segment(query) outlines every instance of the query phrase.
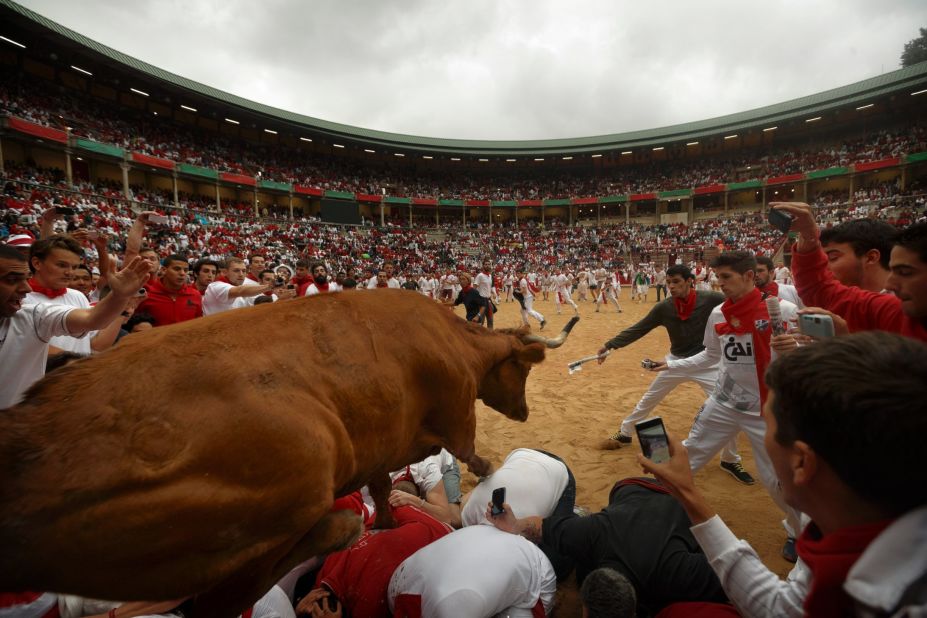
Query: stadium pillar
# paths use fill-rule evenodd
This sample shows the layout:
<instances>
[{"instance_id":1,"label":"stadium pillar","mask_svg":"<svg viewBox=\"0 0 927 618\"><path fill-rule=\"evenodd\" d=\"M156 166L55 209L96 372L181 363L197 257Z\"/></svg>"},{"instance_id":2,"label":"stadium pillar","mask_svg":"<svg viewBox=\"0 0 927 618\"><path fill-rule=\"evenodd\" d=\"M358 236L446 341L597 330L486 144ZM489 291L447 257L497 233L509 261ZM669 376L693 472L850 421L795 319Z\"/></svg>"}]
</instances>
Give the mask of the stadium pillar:
<instances>
[{"instance_id":1,"label":"stadium pillar","mask_svg":"<svg viewBox=\"0 0 927 618\"><path fill-rule=\"evenodd\" d=\"M568 223L569 227L572 227L574 218L573 216L574 206L571 204L568 208Z\"/></svg>"},{"instance_id":2,"label":"stadium pillar","mask_svg":"<svg viewBox=\"0 0 927 618\"><path fill-rule=\"evenodd\" d=\"M542 201L541 212L541 218L542 228L545 224L545 216L546 206L544 206Z\"/></svg>"},{"instance_id":3,"label":"stadium pillar","mask_svg":"<svg viewBox=\"0 0 927 618\"><path fill-rule=\"evenodd\" d=\"M762 190L762 211L764 214L767 210L767 190L765 186L764 186Z\"/></svg>"},{"instance_id":4,"label":"stadium pillar","mask_svg":"<svg viewBox=\"0 0 927 618\"><path fill-rule=\"evenodd\" d=\"M491 202L488 207L488 216L490 227L491 227L493 222L492 215L492 211Z\"/></svg>"},{"instance_id":5,"label":"stadium pillar","mask_svg":"<svg viewBox=\"0 0 927 618\"><path fill-rule=\"evenodd\" d=\"M907 182L907 176L908 164L906 164L901 166L900 185L899 189L902 193L906 190Z\"/></svg>"},{"instance_id":6,"label":"stadium pillar","mask_svg":"<svg viewBox=\"0 0 927 618\"><path fill-rule=\"evenodd\" d=\"M514 213L515 227L517 228L519 223L518 210L518 206L516 201L516 205L514 209Z\"/></svg>"},{"instance_id":7,"label":"stadium pillar","mask_svg":"<svg viewBox=\"0 0 927 618\"><path fill-rule=\"evenodd\" d=\"M217 208L221 213L221 202L220 187L218 181L215 186L216 192L216 204Z\"/></svg>"},{"instance_id":8,"label":"stadium pillar","mask_svg":"<svg viewBox=\"0 0 927 618\"><path fill-rule=\"evenodd\" d=\"M602 225L601 224L601 203L597 203L597 227Z\"/></svg>"},{"instance_id":9,"label":"stadium pillar","mask_svg":"<svg viewBox=\"0 0 927 618\"><path fill-rule=\"evenodd\" d=\"M379 205L380 219L380 227L385 227L385 212L383 203L381 198L381 201Z\"/></svg>"},{"instance_id":10,"label":"stadium pillar","mask_svg":"<svg viewBox=\"0 0 927 618\"><path fill-rule=\"evenodd\" d=\"M72 161L71 156L72 152L70 148L65 148L66 179L68 186L73 186L73 176Z\"/></svg>"},{"instance_id":11,"label":"stadium pillar","mask_svg":"<svg viewBox=\"0 0 927 618\"><path fill-rule=\"evenodd\" d=\"M409 208L409 227L410 229L414 226L413 225L412 205L410 201Z\"/></svg>"},{"instance_id":12,"label":"stadium pillar","mask_svg":"<svg viewBox=\"0 0 927 618\"><path fill-rule=\"evenodd\" d=\"M178 180L178 175L175 169L172 173L173 195L174 203L174 207L179 210Z\"/></svg>"},{"instance_id":13,"label":"stadium pillar","mask_svg":"<svg viewBox=\"0 0 927 618\"><path fill-rule=\"evenodd\" d=\"M255 219L260 217L259 208L259 202L258 197L257 186L255 186L253 197L253 205Z\"/></svg>"},{"instance_id":14,"label":"stadium pillar","mask_svg":"<svg viewBox=\"0 0 927 618\"><path fill-rule=\"evenodd\" d=\"M290 191L288 197L289 217L291 220L294 219L293 204L293 195L292 191Z\"/></svg>"},{"instance_id":15,"label":"stadium pillar","mask_svg":"<svg viewBox=\"0 0 927 618\"><path fill-rule=\"evenodd\" d=\"M467 221L467 208L464 201L464 204L462 208L462 224L465 228L466 227Z\"/></svg>"},{"instance_id":16,"label":"stadium pillar","mask_svg":"<svg viewBox=\"0 0 927 618\"><path fill-rule=\"evenodd\" d=\"M2 145L2 139L0 139L0 175L5 175L4 161Z\"/></svg>"},{"instance_id":17,"label":"stadium pillar","mask_svg":"<svg viewBox=\"0 0 927 618\"><path fill-rule=\"evenodd\" d=\"M849 190L848 203L852 205L855 201L855 192L856 174L851 174L849 181Z\"/></svg>"},{"instance_id":18,"label":"stadium pillar","mask_svg":"<svg viewBox=\"0 0 927 618\"><path fill-rule=\"evenodd\" d=\"M802 184L802 202L808 203L808 182L806 179Z\"/></svg>"},{"instance_id":19,"label":"stadium pillar","mask_svg":"<svg viewBox=\"0 0 927 618\"><path fill-rule=\"evenodd\" d=\"M129 182L129 171L130 167L128 163L124 162L119 164L122 171L123 187L124 196L127 200L131 199L130 193Z\"/></svg>"},{"instance_id":20,"label":"stadium pillar","mask_svg":"<svg viewBox=\"0 0 927 618\"><path fill-rule=\"evenodd\" d=\"M688 219L687 224L691 225L694 221L695 217L694 216L694 197L690 198L689 197L687 211L688 215Z\"/></svg>"},{"instance_id":21,"label":"stadium pillar","mask_svg":"<svg viewBox=\"0 0 927 618\"><path fill-rule=\"evenodd\" d=\"M629 224L630 220L630 202L625 202L625 216L626 224Z\"/></svg>"},{"instance_id":22,"label":"stadium pillar","mask_svg":"<svg viewBox=\"0 0 927 618\"><path fill-rule=\"evenodd\" d=\"M725 217L728 213L729 207L729 192L725 190L724 195L724 211Z\"/></svg>"}]
</instances>

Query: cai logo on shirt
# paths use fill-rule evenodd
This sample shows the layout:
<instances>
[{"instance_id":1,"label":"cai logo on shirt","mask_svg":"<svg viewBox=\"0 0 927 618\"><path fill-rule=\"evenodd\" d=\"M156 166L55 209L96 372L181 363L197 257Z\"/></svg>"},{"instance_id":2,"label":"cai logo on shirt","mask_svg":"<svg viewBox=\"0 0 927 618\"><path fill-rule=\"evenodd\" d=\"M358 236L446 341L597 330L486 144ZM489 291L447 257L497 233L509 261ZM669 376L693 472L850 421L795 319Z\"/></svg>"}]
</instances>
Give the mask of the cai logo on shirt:
<instances>
[{"instance_id":1,"label":"cai logo on shirt","mask_svg":"<svg viewBox=\"0 0 927 618\"><path fill-rule=\"evenodd\" d=\"M751 337L747 336L729 336L723 339L723 356L727 362L737 364L754 364L753 345Z\"/></svg>"}]
</instances>

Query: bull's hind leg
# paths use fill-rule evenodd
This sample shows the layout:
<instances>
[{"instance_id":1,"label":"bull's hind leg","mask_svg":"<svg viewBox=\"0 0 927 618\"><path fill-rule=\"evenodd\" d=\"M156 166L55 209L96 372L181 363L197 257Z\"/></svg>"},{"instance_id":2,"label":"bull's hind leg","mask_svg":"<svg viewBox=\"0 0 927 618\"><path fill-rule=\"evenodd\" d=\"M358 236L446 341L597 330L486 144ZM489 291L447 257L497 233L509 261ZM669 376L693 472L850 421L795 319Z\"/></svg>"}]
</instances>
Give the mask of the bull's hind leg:
<instances>
[{"instance_id":1,"label":"bull's hind leg","mask_svg":"<svg viewBox=\"0 0 927 618\"><path fill-rule=\"evenodd\" d=\"M194 598L189 616L197 618L226 618L237 616L265 594L270 588L294 566L314 556L324 555L347 548L357 540L364 531L363 520L352 511L343 510L328 513L283 555L265 557L244 567L218 585Z\"/></svg>"}]
</instances>

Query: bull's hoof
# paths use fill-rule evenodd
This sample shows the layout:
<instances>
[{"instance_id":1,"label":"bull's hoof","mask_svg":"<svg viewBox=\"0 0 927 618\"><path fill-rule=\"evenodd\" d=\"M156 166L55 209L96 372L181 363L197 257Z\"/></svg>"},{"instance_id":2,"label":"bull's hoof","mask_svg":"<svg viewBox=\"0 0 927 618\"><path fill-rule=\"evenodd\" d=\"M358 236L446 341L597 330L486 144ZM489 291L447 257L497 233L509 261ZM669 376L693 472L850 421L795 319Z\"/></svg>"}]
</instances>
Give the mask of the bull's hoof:
<instances>
[{"instance_id":1,"label":"bull's hoof","mask_svg":"<svg viewBox=\"0 0 927 618\"><path fill-rule=\"evenodd\" d=\"M373 527L375 529L392 529L397 527L397 523L392 513L389 509L379 511L378 509Z\"/></svg>"}]
</instances>

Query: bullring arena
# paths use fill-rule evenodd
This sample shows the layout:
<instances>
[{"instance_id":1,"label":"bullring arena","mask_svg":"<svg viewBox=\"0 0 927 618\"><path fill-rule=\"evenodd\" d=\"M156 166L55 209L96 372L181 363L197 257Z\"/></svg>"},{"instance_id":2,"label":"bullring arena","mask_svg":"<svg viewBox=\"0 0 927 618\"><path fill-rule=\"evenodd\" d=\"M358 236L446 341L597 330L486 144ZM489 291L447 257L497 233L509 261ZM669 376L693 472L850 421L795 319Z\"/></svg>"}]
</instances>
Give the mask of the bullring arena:
<instances>
[{"instance_id":1,"label":"bullring arena","mask_svg":"<svg viewBox=\"0 0 927 618\"><path fill-rule=\"evenodd\" d=\"M922 465L896 471L914 487L904 507L877 501L842 469L796 429L767 435L771 375L799 355L856 344L911 359L905 340L927 340L923 235L927 215L927 54L861 80L796 91L789 100L650 128L547 139L456 139L386 131L309 116L207 85L122 52L12 0L0 0L0 537L0 618L207 618L559 616L563 617L921 615L927 596L917 585L927 569ZM656 377L700 375L716 389L710 397L692 380L677 386L654 410L675 442L689 437L692 454L712 423L736 423L743 468L723 468L717 454L692 476L679 451L649 474L640 466L641 440L618 431ZM847 531L872 533L837 578L814 580L822 545ZM858 431L861 458L923 422L905 417ZM867 375L845 389L863 388L859 401L886 401L927 384L915 378L884 387ZM599 364L592 358L610 340L649 316L661 323ZM825 327L811 336L778 322L777 309L793 317L800 306ZM812 486L846 507L798 522L798 504L821 509ZM508 510L482 512L499 478L508 479ZM856 588L868 575L883 596L875 614ZM479 509L454 507L456 465L462 491L479 495ZM832 420L814 439L845 439ZM720 367L684 367L712 351ZM871 556L891 540L911 550ZM744 432L767 441L756 455ZM871 330L888 330L894 339L865 339ZM656 287L676 295L658 306ZM716 351L719 337L742 351ZM620 528L626 512L638 527Z\"/></svg>"}]
</instances>

